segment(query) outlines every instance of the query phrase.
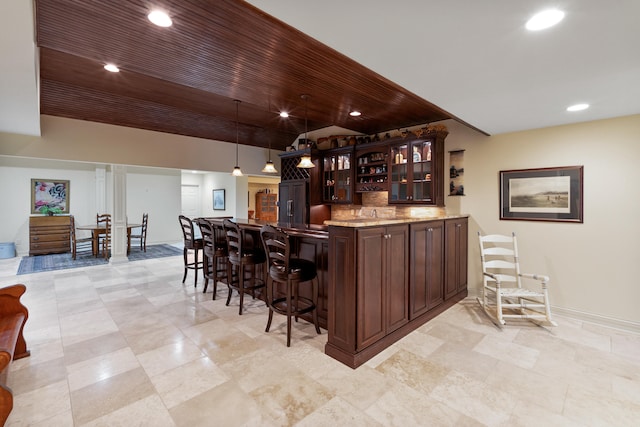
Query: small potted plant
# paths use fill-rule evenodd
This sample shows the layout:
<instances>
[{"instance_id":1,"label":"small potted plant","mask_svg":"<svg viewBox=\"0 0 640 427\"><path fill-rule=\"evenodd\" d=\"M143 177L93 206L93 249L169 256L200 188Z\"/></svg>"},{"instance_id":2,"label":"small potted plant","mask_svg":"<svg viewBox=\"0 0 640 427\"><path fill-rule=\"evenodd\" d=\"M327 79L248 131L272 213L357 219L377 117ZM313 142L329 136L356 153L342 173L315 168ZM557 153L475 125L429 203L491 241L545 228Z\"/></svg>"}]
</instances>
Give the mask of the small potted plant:
<instances>
[{"instance_id":1,"label":"small potted plant","mask_svg":"<svg viewBox=\"0 0 640 427\"><path fill-rule=\"evenodd\" d=\"M61 214L63 210L58 207L52 207L48 205L43 205L38 211L44 215L54 216L53 215Z\"/></svg>"}]
</instances>

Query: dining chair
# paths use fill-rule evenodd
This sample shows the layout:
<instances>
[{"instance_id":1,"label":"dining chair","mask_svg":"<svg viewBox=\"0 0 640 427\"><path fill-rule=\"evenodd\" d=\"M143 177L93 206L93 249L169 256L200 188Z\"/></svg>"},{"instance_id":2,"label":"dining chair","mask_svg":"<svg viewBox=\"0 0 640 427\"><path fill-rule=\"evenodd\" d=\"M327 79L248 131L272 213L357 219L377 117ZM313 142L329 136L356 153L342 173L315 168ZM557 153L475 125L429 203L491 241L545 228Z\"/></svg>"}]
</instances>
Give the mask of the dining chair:
<instances>
[{"instance_id":1,"label":"dining chair","mask_svg":"<svg viewBox=\"0 0 640 427\"><path fill-rule=\"evenodd\" d=\"M179 215L179 221L183 234L183 243L184 247L183 251L184 269L184 273L182 283L184 283L186 279L188 270L190 269L194 270L195 275L194 282L194 287L197 286L198 273L198 269L203 268L203 262L199 260L199 253L204 247L202 238L197 238L195 232L193 220L183 215ZM193 252L193 260L189 259L190 252Z\"/></svg>"},{"instance_id":2,"label":"dining chair","mask_svg":"<svg viewBox=\"0 0 640 427\"><path fill-rule=\"evenodd\" d=\"M105 230L104 235L102 238L102 253L105 259L109 258L111 246L111 215L107 215L103 222L105 226Z\"/></svg>"},{"instance_id":3,"label":"dining chair","mask_svg":"<svg viewBox=\"0 0 640 427\"><path fill-rule=\"evenodd\" d=\"M86 251L89 252L93 255L95 250L94 245L94 241L93 237L88 237L78 238L76 229L74 216L70 214L70 231L71 239L72 259L76 261L77 253Z\"/></svg>"},{"instance_id":4,"label":"dining chair","mask_svg":"<svg viewBox=\"0 0 640 427\"><path fill-rule=\"evenodd\" d=\"M96 224L99 226L104 226L109 233L109 238L110 235L111 214L96 214ZM100 230L96 232L98 233L97 240L97 247L95 252L96 258L99 248L104 248L105 246L104 240L106 239L106 235L107 233ZM104 254L104 249L103 251L103 256L108 257L108 256ZM110 244L110 241L107 243Z\"/></svg>"},{"instance_id":5,"label":"dining chair","mask_svg":"<svg viewBox=\"0 0 640 427\"><path fill-rule=\"evenodd\" d=\"M148 213L143 213L142 225L139 227L140 231L135 234L131 233L129 237L130 241L134 239L139 240L140 246L140 251L146 252L147 229L148 221Z\"/></svg>"}]
</instances>

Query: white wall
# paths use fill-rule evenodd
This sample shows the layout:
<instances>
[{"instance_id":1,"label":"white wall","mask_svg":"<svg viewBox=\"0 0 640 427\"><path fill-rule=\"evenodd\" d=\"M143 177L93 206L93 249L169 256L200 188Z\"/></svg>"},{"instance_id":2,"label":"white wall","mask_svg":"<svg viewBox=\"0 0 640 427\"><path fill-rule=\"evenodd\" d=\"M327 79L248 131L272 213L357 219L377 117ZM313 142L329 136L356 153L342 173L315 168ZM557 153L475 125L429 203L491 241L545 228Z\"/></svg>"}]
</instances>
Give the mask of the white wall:
<instances>
[{"instance_id":1,"label":"white wall","mask_svg":"<svg viewBox=\"0 0 640 427\"><path fill-rule=\"evenodd\" d=\"M236 144L177 135L71 119L42 115L41 119L42 137L4 133L0 133L0 155L80 161L107 164L120 164L204 171L231 172L235 163ZM239 145L240 167L245 175L263 175L261 171L268 157L268 149ZM272 150L272 159L278 169L281 161L276 152Z\"/></svg>"},{"instance_id":2,"label":"white wall","mask_svg":"<svg viewBox=\"0 0 640 427\"><path fill-rule=\"evenodd\" d=\"M524 269L551 276L551 301L558 311L640 330L640 311L636 308L640 297L635 268L640 264L640 225L634 221L640 213L640 203L635 186L640 177L637 161L640 156L640 115L487 137L447 120L450 133L446 140L446 151L465 148L464 171L465 197L446 197L447 210L470 214L469 260L469 287L472 294L479 290L480 276L476 232L507 233L515 230L519 236ZM230 159L235 159L233 145L153 132L43 116L43 138L0 133L0 154L11 156L45 157L86 161L149 165L175 168L224 171L222 179L235 180L226 172L232 170ZM584 224L524 221L499 221L498 176L500 170L518 169L568 165L584 165ZM28 183L32 177L58 177L42 175L49 171L40 169L21 172L2 166L0 176L3 200L11 201L1 212L0 241L12 241L18 236L25 240L29 201ZM227 194L228 215L245 215L248 186L245 179ZM259 174L268 154L257 149L255 156L242 154L241 167L245 174ZM234 188L231 181L218 181L212 175L202 187L208 194L212 188ZM220 211L206 211L203 204L203 215L219 215ZM86 171L76 179L91 180ZM72 211L78 207L72 193L71 198ZM180 230L169 222L169 230ZM230 193L241 195L232 199Z\"/></svg>"},{"instance_id":3,"label":"white wall","mask_svg":"<svg viewBox=\"0 0 640 427\"><path fill-rule=\"evenodd\" d=\"M446 151L464 148L464 175L465 197L446 197L447 208L470 214L469 261L469 292L478 292L480 288L480 265L477 233L518 233L523 271L550 275L550 296L552 304L562 312L589 319L603 321L640 330L640 288L637 284L637 267L640 263L640 224L634 221L640 214L640 200L636 186L640 179L640 169L637 164L640 157L640 115L486 137L452 122L448 122L450 134L446 140ZM575 165L584 165L584 224L551 222L499 220L499 171L506 170Z\"/></svg>"},{"instance_id":4,"label":"white wall","mask_svg":"<svg viewBox=\"0 0 640 427\"><path fill-rule=\"evenodd\" d=\"M141 223L143 213L149 213L147 239L147 245L178 242L182 241L182 233L178 221L181 203L181 176L180 171L172 170L147 168L145 172L127 173L127 195L126 200L128 221L132 223Z\"/></svg>"},{"instance_id":5,"label":"white wall","mask_svg":"<svg viewBox=\"0 0 640 427\"><path fill-rule=\"evenodd\" d=\"M2 184L2 197L10 201L0 211L0 242L15 242L18 255L27 255L29 248L29 234L28 223L30 214L31 194L31 178L40 178L69 180L69 207L78 225L93 223L97 212L95 164L41 159L25 159L0 156L0 180ZM172 243L183 240L177 220L180 207L180 172L163 169L149 168L134 168L135 172L127 174L127 215L130 222L141 222L143 212L149 212L149 227L147 244ZM112 196L107 188L109 202L107 212L111 210ZM107 187L111 176L107 176Z\"/></svg>"},{"instance_id":6,"label":"white wall","mask_svg":"<svg viewBox=\"0 0 640 427\"><path fill-rule=\"evenodd\" d=\"M31 178L37 178L69 180L69 205L70 213L74 215L78 224L82 223L95 222L95 171L85 165L68 162L52 162L40 161L30 168L23 159L18 159L14 163L13 159L0 157L0 181L2 189L2 197L5 202L0 212L0 242L15 242L18 255L27 254L29 249L29 218L31 214Z\"/></svg>"}]
</instances>

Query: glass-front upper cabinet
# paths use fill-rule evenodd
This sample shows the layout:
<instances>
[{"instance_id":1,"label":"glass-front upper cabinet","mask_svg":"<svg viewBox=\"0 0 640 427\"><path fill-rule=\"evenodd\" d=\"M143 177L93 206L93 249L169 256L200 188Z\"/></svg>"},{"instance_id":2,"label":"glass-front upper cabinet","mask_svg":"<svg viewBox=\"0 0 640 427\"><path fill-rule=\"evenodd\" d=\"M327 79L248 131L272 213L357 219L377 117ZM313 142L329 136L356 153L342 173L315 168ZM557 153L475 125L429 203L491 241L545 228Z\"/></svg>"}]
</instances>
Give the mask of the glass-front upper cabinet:
<instances>
[{"instance_id":1,"label":"glass-front upper cabinet","mask_svg":"<svg viewBox=\"0 0 640 427\"><path fill-rule=\"evenodd\" d=\"M326 203L354 203L354 181L352 165L353 163L353 147L349 146L332 150L328 150L324 153L323 160L323 201Z\"/></svg>"},{"instance_id":2,"label":"glass-front upper cabinet","mask_svg":"<svg viewBox=\"0 0 640 427\"><path fill-rule=\"evenodd\" d=\"M434 170L432 166L434 159L433 141L429 139L418 139L391 146L390 159L390 178L389 203L412 203L435 204L434 193Z\"/></svg>"}]
</instances>

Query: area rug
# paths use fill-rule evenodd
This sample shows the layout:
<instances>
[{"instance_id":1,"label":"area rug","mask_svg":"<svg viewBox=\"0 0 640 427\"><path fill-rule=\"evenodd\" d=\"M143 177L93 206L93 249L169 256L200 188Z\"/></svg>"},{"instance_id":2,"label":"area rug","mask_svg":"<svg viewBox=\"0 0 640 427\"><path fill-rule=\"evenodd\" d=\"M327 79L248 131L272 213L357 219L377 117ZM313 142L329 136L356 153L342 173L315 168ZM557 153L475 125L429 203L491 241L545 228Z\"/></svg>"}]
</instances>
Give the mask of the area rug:
<instances>
[{"instance_id":1,"label":"area rug","mask_svg":"<svg viewBox=\"0 0 640 427\"><path fill-rule=\"evenodd\" d=\"M97 258L88 253L77 256L76 260L72 260L71 253L58 254L42 255L23 257L18 268L17 275L29 274L33 273L100 265L108 264L108 260L102 257ZM147 251L143 252L139 250L132 249L128 257L129 261L134 261L165 257L182 255L182 249L165 244L147 246Z\"/></svg>"}]
</instances>

